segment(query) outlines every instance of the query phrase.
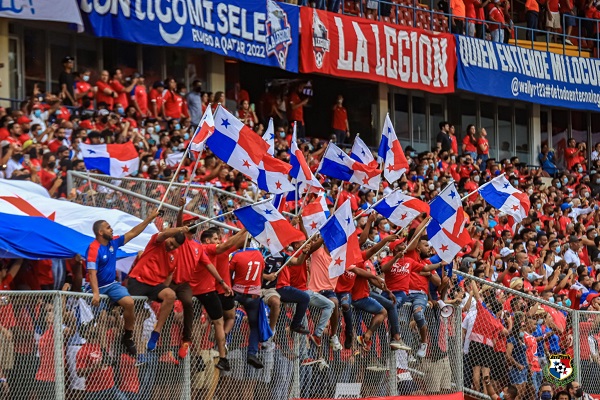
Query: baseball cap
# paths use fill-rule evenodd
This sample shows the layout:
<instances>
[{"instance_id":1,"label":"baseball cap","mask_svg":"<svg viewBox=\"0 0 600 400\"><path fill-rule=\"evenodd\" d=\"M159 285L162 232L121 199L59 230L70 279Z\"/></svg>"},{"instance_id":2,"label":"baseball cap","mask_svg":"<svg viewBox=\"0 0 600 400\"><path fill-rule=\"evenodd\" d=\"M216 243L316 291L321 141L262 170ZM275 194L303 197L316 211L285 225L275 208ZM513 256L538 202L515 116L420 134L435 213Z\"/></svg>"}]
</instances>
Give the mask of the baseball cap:
<instances>
[{"instance_id":1,"label":"baseball cap","mask_svg":"<svg viewBox=\"0 0 600 400\"><path fill-rule=\"evenodd\" d=\"M572 207L571 206L569 203L563 203L561 206L561 210L564 211Z\"/></svg>"},{"instance_id":2,"label":"baseball cap","mask_svg":"<svg viewBox=\"0 0 600 400\"><path fill-rule=\"evenodd\" d=\"M527 279L532 282L538 279L542 279L543 277L543 275L540 275L534 272L529 272L527 276Z\"/></svg>"},{"instance_id":3,"label":"baseball cap","mask_svg":"<svg viewBox=\"0 0 600 400\"><path fill-rule=\"evenodd\" d=\"M569 243L576 243L580 241L580 240L577 236L573 235L572 234L569 238Z\"/></svg>"},{"instance_id":4,"label":"baseball cap","mask_svg":"<svg viewBox=\"0 0 600 400\"><path fill-rule=\"evenodd\" d=\"M401 244L403 241L402 239L398 239L388 244L388 248L393 252L397 246Z\"/></svg>"},{"instance_id":5,"label":"baseball cap","mask_svg":"<svg viewBox=\"0 0 600 400\"><path fill-rule=\"evenodd\" d=\"M86 129L92 129L92 125L90 120L84 120L79 123L79 128Z\"/></svg>"},{"instance_id":6,"label":"baseball cap","mask_svg":"<svg viewBox=\"0 0 600 400\"><path fill-rule=\"evenodd\" d=\"M505 247L500 250L500 256L502 257L506 257L514 253L514 250L507 248L509 247Z\"/></svg>"},{"instance_id":7,"label":"baseball cap","mask_svg":"<svg viewBox=\"0 0 600 400\"><path fill-rule=\"evenodd\" d=\"M184 214L182 219L183 223L190 221L194 221L200 219L198 218L200 217L189 214Z\"/></svg>"},{"instance_id":8,"label":"baseball cap","mask_svg":"<svg viewBox=\"0 0 600 400\"><path fill-rule=\"evenodd\" d=\"M70 56L65 56L62 61L63 64L71 61L74 61L74 57Z\"/></svg>"},{"instance_id":9,"label":"baseball cap","mask_svg":"<svg viewBox=\"0 0 600 400\"><path fill-rule=\"evenodd\" d=\"M33 122L26 116L22 116L18 118L16 122L20 124L27 124Z\"/></svg>"},{"instance_id":10,"label":"baseball cap","mask_svg":"<svg viewBox=\"0 0 600 400\"><path fill-rule=\"evenodd\" d=\"M34 143L32 139L25 141L22 146L22 150L24 151L28 148Z\"/></svg>"},{"instance_id":11,"label":"baseball cap","mask_svg":"<svg viewBox=\"0 0 600 400\"><path fill-rule=\"evenodd\" d=\"M514 277L510 282L510 288L513 289L520 283L520 284L524 284L524 282L522 278L520 278Z\"/></svg>"}]
</instances>

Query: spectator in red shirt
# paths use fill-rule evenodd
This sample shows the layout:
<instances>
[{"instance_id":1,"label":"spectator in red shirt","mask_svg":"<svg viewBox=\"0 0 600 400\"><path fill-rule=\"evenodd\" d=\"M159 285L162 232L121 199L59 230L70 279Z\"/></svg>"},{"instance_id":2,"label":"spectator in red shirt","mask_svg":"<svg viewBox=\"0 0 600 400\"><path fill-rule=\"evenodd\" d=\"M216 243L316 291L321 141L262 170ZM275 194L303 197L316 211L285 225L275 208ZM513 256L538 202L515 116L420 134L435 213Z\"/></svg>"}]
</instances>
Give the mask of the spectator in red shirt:
<instances>
[{"instance_id":1,"label":"spectator in red shirt","mask_svg":"<svg viewBox=\"0 0 600 400\"><path fill-rule=\"evenodd\" d=\"M350 134L348 118L347 111L343 104L344 99L342 95L338 95L336 103L333 107L333 112L332 127L338 144L344 143L345 139L349 138Z\"/></svg>"},{"instance_id":2,"label":"spectator in red shirt","mask_svg":"<svg viewBox=\"0 0 600 400\"><path fill-rule=\"evenodd\" d=\"M504 32L505 22L503 10L501 9L500 0L493 0L494 3L489 5L489 20L492 22L489 24L489 29L491 33L492 41L502 43L504 43Z\"/></svg>"},{"instance_id":3,"label":"spectator in red shirt","mask_svg":"<svg viewBox=\"0 0 600 400\"><path fill-rule=\"evenodd\" d=\"M296 128L297 138L305 138L305 130L303 112L304 106L308 104L309 98L304 95L303 91L305 87L305 83L300 83L296 88L296 90L291 93L288 100L288 105L289 121L297 122Z\"/></svg>"},{"instance_id":4,"label":"spectator in red shirt","mask_svg":"<svg viewBox=\"0 0 600 400\"><path fill-rule=\"evenodd\" d=\"M75 98L81 108L92 109L95 108L93 102L95 94L94 90L89 82L91 74L91 72L89 69L85 69L80 73L75 73L75 93L74 91Z\"/></svg>"},{"instance_id":5,"label":"spectator in red shirt","mask_svg":"<svg viewBox=\"0 0 600 400\"><path fill-rule=\"evenodd\" d=\"M559 32L561 29L561 16L559 10L559 0L547 0L546 5L548 11L546 21L546 28L551 32ZM556 35L552 35L550 39L551 42L556 42L557 40Z\"/></svg>"},{"instance_id":6,"label":"spectator in red shirt","mask_svg":"<svg viewBox=\"0 0 600 400\"><path fill-rule=\"evenodd\" d=\"M466 135L462 141L462 149L463 153L468 154L475 160L477 156L477 148L476 129L475 125L469 124L466 131Z\"/></svg>"},{"instance_id":7,"label":"spectator in red shirt","mask_svg":"<svg viewBox=\"0 0 600 400\"><path fill-rule=\"evenodd\" d=\"M481 128L477 142L477 149L478 153L477 160L481 162L481 169L485 170L487 161L489 158L489 142L487 138L487 132L485 128Z\"/></svg>"},{"instance_id":8,"label":"spectator in red shirt","mask_svg":"<svg viewBox=\"0 0 600 400\"><path fill-rule=\"evenodd\" d=\"M159 120L162 120L164 116L163 111L163 102L164 104L163 94L165 87L164 83L161 81L156 81L153 85L153 89L151 89L148 97L149 101L148 105L149 115Z\"/></svg>"},{"instance_id":9,"label":"spectator in red shirt","mask_svg":"<svg viewBox=\"0 0 600 400\"><path fill-rule=\"evenodd\" d=\"M258 118L256 114L250 107L249 101L243 99L241 106L237 112L237 116L247 127L253 128L259 122Z\"/></svg>"},{"instance_id":10,"label":"spectator in red shirt","mask_svg":"<svg viewBox=\"0 0 600 400\"><path fill-rule=\"evenodd\" d=\"M147 345L148 351L153 351L156 347L163 327L173 307L176 297L175 293L169 286L176 263L177 252L173 252L185 241L185 234L187 227L182 228L170 228L153 235L142 254L132 268L129 275L128 286L129 293L133 296L137 295L146 296L152 301L160 302L161 305L156 324Z\"/></svg>"},{"instance_id":11,"label":"spectator in red shirt","mask_svg":"<svg viewBox=\"0 0 600 400\"><path fill-rule=\"evenodd\" d=\"M144 81L145 80L144 76L139 74L138 72L133 75L132 81L137 81L133 88L130 95L130 105L135 107L137 113L139 118L145 118L149 115L148 100L148 95Z\"/></svg>"},{"instance_id":12,"label":"spectator in red shirt","mask_svg":"<svg viewBox=\"0 0 600 400\"><path fill-rule=\"evenodd\" d=\"M570 138L565 149L565 158L566 166L568 170L572 171L575 165L580 162L581 158L585 153L585 144L581 142L578 146L574 138Z\"/></svg>"},{"instance_id":13,"label":"spectator in red shirt","mask_svg":"<svg viewBox=\"0 0 600 400\"><path fill-rule=\"evenodd\" d=\"M183 117L183 97L177 93L177 83L174 78L166 78L166 85L167 89L163 93L163 102L162 113L165 119L179 119Z\"/></svg>"},{"instance_id":14,"label":"spectator in red shirt","mask_svg":"<svg viewBox=\"0 0 600 400\"><path fill-rule=\"evenodd\" d=\"M123 80L122 69L116 68L112 75L112 80L110 81L110 85L117 94L117 96L114 101L114 104L121 104L122 109L114 110L123 116L124 110L129 104L129 100L130 94L133 89L137 83L137 79L132 79L131 81L127 82Z\"/></svg>"},{"instance_id":15,"label":"spectator in red shirt","mask_svg":"<svg viewBox=\"0 0 600 400\"><path fill-rule=\"evenodd\" d=\"M115 99L118 97L118 93L113 89L109 82L109 73L107 70L103 70L100 76L100 80L96 82L96 97L97 107L101 104L105 104L107 109L112 110Z\"/></svg>"}]
</instances>

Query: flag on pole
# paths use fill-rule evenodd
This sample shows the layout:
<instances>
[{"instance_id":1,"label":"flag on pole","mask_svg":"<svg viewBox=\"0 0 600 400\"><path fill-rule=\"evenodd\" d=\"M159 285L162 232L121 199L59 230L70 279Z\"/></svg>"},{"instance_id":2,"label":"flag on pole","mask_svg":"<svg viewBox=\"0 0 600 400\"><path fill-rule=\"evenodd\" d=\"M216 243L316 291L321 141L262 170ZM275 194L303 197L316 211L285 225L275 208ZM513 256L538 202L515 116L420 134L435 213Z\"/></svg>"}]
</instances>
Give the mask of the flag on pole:
<instances>
[{"instance_id":1,"label":"flag on pole","mask_svg":"<svg viewBox=\"0 0 600 400\"><path fill-rule=\"evenodd\" d=\"M202 153L204 149L207 139L214 133L215 127L212 111L210 105L206 109L190 143L190 150Z\"/></svg>"},{"instance_id":2,"label":"flag on pole","mask_svg":"<svg viewBox=\"0 0 600 400\"><path fill-rule=\"evenodd\" d=\"M253 237L262 245L269 249L273 255L278 253L293 242L300 241L304 241L306 238L304 234L292 226L287 220L274 206L271 202L266 202L255 205L251 205L240 208L234 211L235 215Z\"/></svg>"},{"instance_id":3,"label":"flag on pole","mask_svg":"<svg viewBox=\"0 0 600 400\"><path fill-rule=\"evenodd\" d=\"M486 184L481 186L478 190L485 201L495 208L506 213L514 218L515 222L519 222L528 215L530 208L530 201L527 194L514 188L505 176L502 175L495 178Z\"/></svg>"},{"instance_id":4,"label":"flag on pole","mask_svg":"<svg viewBox=\"0 0 600 400\"><path fill-rule=\"evenodd\" d=\"M296 126L294 123L294 127L290 151L290 163L292 167L289 175L299 183L299 193L306 193L309 186L316 190L324 190L320 182L314 175L308 165L301 150L298 147L296 141Z\"/></svg>"},{"instance_id":5,"label":"flag on pole","mask_svg":"<svg viewBox=\"0 0 600 400\"><path fill-rule=\"evenodd\" d=\"M380 160L383 164L384 177L390 184L400 179L402 176L409 168L408 162L405 156L388 114L387 114L383 128L378 154Z\"/></svg>"},{"instance_id":6,"label":"flag on pole","mask_svg":"<svg viewBox=\"0 0 600 400\"><path fill-rule=\"evenodd\" d=\"M317 198L305 206L302 211L302 218L303 224L308 234L311 235L314 233L326 222L330 215L327 205L324 192L317 194Z\"/></svg>"},{"instance_id":7,"label":"flag on pole","mask_svg":"<svg viewBox=\"0 0 600 400\"><path fill-rule=\"evenodd\" d=\"M165 158L165 162L167 166L172 167L176 166L180 163L182 162L184 154L186 153L182 152L175 152L177 153L172 153L168 154Z\"/></svg>"},{"instance_id":8,"label":"flag on pole","mask_svg":"<svg viewBox=\"0 0 600 400\"><path fill-rule=\"evenodd\" d=\"M320 233L325 245L331 256L332 261L329 267L329 274L330 278L334 278L343 274L346 269L362 260L359 243L354 224L350 202L348 199L339 207L331 218L320 228Z\"/></svg>"},{"instance_id":9,"label":"flag on pole","mask_svg":"<svg viewBox=\"0 0 600 400\"><path fill-rule=\"evenodd\" d=\"M230 166L248 176L255 181L259 178L259 164L268 151L269 145L263 140L253 131L245 125L223 107L219 107L214 115L215 123L215 129L213 134L209 136L206 142L214 154Z\"/></svg>"},{"instance_id":10,"label":"flag on pole","mask_svg":"<svg viewBox=\"0 0 600 400\"><path fill-rule=\"evenodd\" d=\"M332 178L339 179L343 181L356 183L369 189L378 190L381 181L380 170L363 164L350 158L346 153L334 144L330 143L327 148L324 155L318 170L321 173Z\"/></svg>"},{"instance_id":11,"label":"flag on pole","mask_svg":"<svg viewBox=\"0 0 600 400\"><path fill-rule=\"evenodd\" d=\"M353 159L363 164L373 167L378 167L378 163L373 156L372 152L360 137L357 135L354 142L350 156Z\"/></svg>"},{"instance_id":12,"label":"flag on pole","mask_svg":"<svg viewBox=\"0 0 600 400\"><path fill-rule=\"evenodd\" d=\"M407 227L414 219L422 213L430 213L430 208L428 204L420 200L404 194L398 190L395 191L375 205L373 207L377 212L394 224L403 228Z\"/></svg>"},{"instance_id":13,"label":"flag on pole","mask_svg":"<svg viewBox=\"0 0 600 400\"><path fill-rule=\"evenodd\" d=\"M80 144L80 149L83 156L83 160L87 170L98 170L107 175L118 178L130 175L138 171L139 163L139 154L132 142L128 142L123 144L100 144L94 145L84 144Z\"/></svg>"},{"instance_id":14,"label":"flag on pole","mask_svg":"<svg viewBox=\"0 0 600 400\"><path fill-rule=\"evenodd\" d=\"M461 250L465 246L471 242L470 236L466 230L457 235L453 235L445 229L436 221L432 219L427 226L427 235L432 247L436 250L437 255L443 260L448 263L452 262L454 258Z\"/></svg>"},{"instance_id":15,"label":"flag on pole","mask_svg":"<svg viewBox=\"0 0 600 400\"><path fill-rule=\"evenodd\" d=\"M270 118L269 121L268 126L264 134L263 135L263 139L267 142L269 146L268 153L272 156L274 156L274 140L275 136L274 131L273 118Z\"/></svg>"},{"instance_id":16,"label":"flag on pole","mask_svg":"<svg viewBox=\"0 0 600 400\"><path fill-rule=\"evenodd\" d=\"M295 185L289 182L288 174L292 167L291 165L273 157L267 153L259 164L259 173L257 181L259 189L272 193L283 193L295 190Z\"/></svg>"}]
</instances>

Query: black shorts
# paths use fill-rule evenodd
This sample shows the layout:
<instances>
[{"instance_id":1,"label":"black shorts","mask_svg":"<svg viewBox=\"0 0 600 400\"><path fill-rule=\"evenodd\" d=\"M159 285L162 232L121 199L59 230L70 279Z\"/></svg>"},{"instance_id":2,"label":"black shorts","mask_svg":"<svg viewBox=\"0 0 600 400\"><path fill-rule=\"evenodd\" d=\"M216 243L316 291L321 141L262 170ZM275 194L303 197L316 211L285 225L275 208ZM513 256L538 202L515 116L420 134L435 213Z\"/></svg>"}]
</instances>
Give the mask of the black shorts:
<instances>
[{"instance_id":1,"label":"black shorts","mask_svg":"<svg viewBox=\"0 0 600 400\"><path fill-rule=\"evenodd\" d=\"M195 296L198 301L203 305L212 321L217 320L223 317L223 311L219 297L216 291L209 292Z\"/></svg>"},{"instance_id":2,"label":"black shorts","mask_svg":"<svg viewBox=\"0 0 600 400\"><path fill-rule=\"evenodd\" d=\"M235 308L235 301L233 296L225 296L225 294L218 294L218 297L220 301L222 309L222 311L229 311Z\"/></svg>"},{"instance_id":3,"label":"black shorts","mask_svg":"<svg viewBox=\"0 0 600 400\"><path fill-rule=\"evenodd\" d=\"M168 287L162 283L155 286L150 285L140 282L133 278L129 278L127 287L129 292L131 296L145 296L152 301L163 302L158 296L160 292Z\"/></svg>"},{"instance_id":4,"label":"black shorts","mask_svg":"<svg viewBox=\"0 0 600 400\"><path fill-rule=\"evenodd\" d=\"M489 368L493 365L494 361L494 353L493 348L487 345L477 342L471 341L469 345L469 354L471 357L471 364L473 367L478 366L485 368Z\"/></svg>"},{"instance_id":5,"label":"black shorts","mask_svg":"<svg viewBox=\"0 0 600 400\"><path fill-rule=\"evenodd\" d=\"M493 351L493 356L494 362L490 369L490 376L492 380L504 382L508 380L508 365L505 353Z\"/></svg>"}]
</instances>

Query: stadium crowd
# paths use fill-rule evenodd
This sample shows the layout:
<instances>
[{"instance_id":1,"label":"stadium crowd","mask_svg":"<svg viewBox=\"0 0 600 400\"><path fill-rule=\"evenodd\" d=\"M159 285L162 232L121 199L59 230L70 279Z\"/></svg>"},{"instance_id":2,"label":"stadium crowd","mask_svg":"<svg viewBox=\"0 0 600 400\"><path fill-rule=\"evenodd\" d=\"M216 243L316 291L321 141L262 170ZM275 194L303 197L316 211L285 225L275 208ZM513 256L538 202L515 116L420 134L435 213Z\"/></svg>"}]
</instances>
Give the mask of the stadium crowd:
<instances>
[{"instance_id":1,"label":"stadium crowd","mask_svg":"<svg viewBox=\"0 0 600 400\"><path fill-rule=\"evenodd\" d=\"M428 382L425 388L401 380L403 394L452 392L448 341L454 334L446 319L439 317L438 298L462 310L466 387L506 399L580 399L585 391L599 393L598 384L581 388L577 381L563 389L545 383L543 371L553 354L573 354L570 313L534 302L536 297L570 309L600 311L600 210L600 161L598 145L593 152L571 138L564 154L566 169L556 167L554 150L544 144L539 155L539 167L521 163L518 157L499 160L490 157L486 130L470 124L461 137L451 124L443 121L433 149L418 153L410 145L404 149L411 169L395 184L382 183L378 192L322 177L329 209L348 200L356 217L362 261L334 280L328 277L330 257L321 239L296 243L283 253L267 255L252 245L242 225L233 215L221 219L233 229L210 228L196 233L195 218L181 212L177 221L156 224L159 229L128 274L117 272L115 250L160 218L157 212L149 213L141 224L128 232L116 232L103 220L93 225L96 238L85 255L69 260L0 260L2 290L64 290L93 292L90 312L103 324L84 324L73 306L63 311L64 336L78 349L67 356L70 374L87 382L81 389L98 397L143 389L143 381L119 382L118 372L135 370L155 348L171 311L178 315L176 325L169 326L172 350L165 355L164 362L180 363L194 345L194 321L202 321L202 330L209 333L220 358L215 368L234 371L227 356L233 330L240 329L239 311L246 314L248 330L246 362L257 370L265 367L258 350L288 347L280 340L282 319L287 330L305 336L308 345L318 350L315 357L306 357L301 365L326 367L334 353L341 352L349 357L381 350L381 327L389 332L389 351L408 352L407 363L422 363ZM1 179L26 180L41 184L54 197L76 202L87 188L66 189L67 171L87 171L78 145L133 142L138 149L140 162L136 176L164 182L151 196L161 198L179 162L184 164L175 180L213 186L247 199L256 199L256 185L206 150L196 170L193 158L180 158L206 107L234 102L238 118L261 136L269 117L275 117L275 157L288 162L291 139L290 120L303 125L304 85L298 82L283 102L267 95L256 113L245 90L238 87L230 94L204 92L198 81L189 90L170 77L147 88L141 74L123 77L120 71L104 72L93 86L89 81L90 71L72 72L73 59L65 56L60 94L36 92L17 109L0 109ZM1 299L0 312L2 388L9 390L37 381L36 392L49 393L54 382L53 304ZM434 254L423 229L428 216L422 215L403 231L375 212L362 213L380 197L395 189L428 202L453 180L464 200L472 242L461 250L452 267L483 282L450 273L446 263L429 261ZM530 198L531 208L527 217L516 225L476 194L477 187L502 173ZM580 328L584 374L597 377L600 364L600 318L583 313ZM329 139L341 143L350 139L347 115L341 95L332 109L332 124ZM315 137L307 138L299 128L299 146L311 169L315 172L328 142ZM276 337L261 344L257 330L260 297L270 308L269 323ZM191 191L191 202L171 197L173 204L202 215L200 192ZM222 214L241 205L237 197L219 197L214 204ZM139 207L119 197L111 205L141 216ZM131 295L147 296L152 304L143 310L135 308ZM122 316L99 298L102 293L124 308ZM495 283L522 293L519 297L481 282ZM104 357L118 358L115 368L96 362ZM31 392L12 392L10 398L30 398ZM205 307L194 312L193 296ZM295 304L295 313L287 313L284 304ZM294 214L297 205L287 202L287 211ZM300 217L291 222L305 231ZM307 325L305 317L309 306L312 311ZM13 363L7 361L14 348Z\"/></svg>"}]
</instances>

